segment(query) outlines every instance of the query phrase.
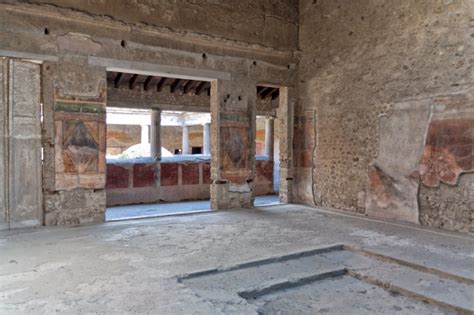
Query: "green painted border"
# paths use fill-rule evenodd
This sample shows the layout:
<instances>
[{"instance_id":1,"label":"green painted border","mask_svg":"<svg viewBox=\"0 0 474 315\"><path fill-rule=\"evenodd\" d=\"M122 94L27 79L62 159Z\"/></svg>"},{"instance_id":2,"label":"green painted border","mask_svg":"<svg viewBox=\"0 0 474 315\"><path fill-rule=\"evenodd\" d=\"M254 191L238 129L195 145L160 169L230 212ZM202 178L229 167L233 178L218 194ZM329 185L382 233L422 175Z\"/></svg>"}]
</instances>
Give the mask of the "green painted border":
<instances>
[{"instance_id":1,"label":"green painted border","mask_svg":"<svg viewBox=\"0 0 474 315\"><path fill-rule=\"evenodd\" d=\"M225 113L220 113L220 118L221 120L239 122L243 122L247 123L249 122L249 118L246 116L241 115L243 114Z\"/></svg>"},{"instance_id":2,"label":"green painted border","mask_svg":"<svg viewBox=\"0 0 474 315\"><path fill-rule=\"evenodd\" d=\"M84 113L88 113L105 114L106 112L105 106L101 105L99 105L96 103L78 103L60 102L60 101L55 103L54 111L59 112L65 112Z\"/></svg>"}]
</instances>

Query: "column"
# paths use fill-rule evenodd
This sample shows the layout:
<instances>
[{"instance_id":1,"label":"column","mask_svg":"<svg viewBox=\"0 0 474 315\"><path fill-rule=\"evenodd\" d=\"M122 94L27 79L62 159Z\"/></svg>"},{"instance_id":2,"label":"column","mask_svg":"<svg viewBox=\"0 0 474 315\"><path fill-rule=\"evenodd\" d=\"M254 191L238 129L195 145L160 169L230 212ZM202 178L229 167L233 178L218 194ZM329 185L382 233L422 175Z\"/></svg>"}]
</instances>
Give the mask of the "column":
<instances>
[{"instance_id":1,"label":"column","mask_svg":"<svg viewBox=\"0 0 474 315\"><path fill-rule=\"evenodd\" d=\"M274 158L274 121L273 117L266 117L265 130L265 155L270 159L268 160L273 160Z\"/></svg>"},{"instance_id":2,"label":"column","mask_svg":"<svg viewBox=\"0 0 474 315\"><path fill-rule=\"evenodd\" d=\"M141 125L141 144L146 144L150 143L149 138L149 126L147 125Z\"/></svg>"},{"instance_id":3,"label":"column","mask_svg":"<svg viewBox=\"0 0 474 315\"><path fill-rule=\"evenodd\" d=\"M160 136L161 122L161 110L159 109L152 109L151 115L150 146L150 156L156 160L160 160L161 158L161 140Z\"/></svg>"},{"instance_id":4,"label":"column","mask_svg":"<svg viewBox=\"0 0 474 315\"><path fill-rule=\"evenodd\" d=\"M212 142L211 151L211 175L212 183L210 188L211 200L211 209L218 209L247 208L252 207L254 199L255 161L255 110L256 96L255 89L256 83L245 77L241 77L230 80L216 80L211 83L211 138Z\"/></svg>"},{"instance_id":5,"label":"column","mask_svg":"<svg viewBox=\"0 0 474 315\"><path fill-rule=\"evenodd\" d=\"M210 155L211 151L210 134L210 123L206 123L204 124L203 125L203 155Z\"/></svg>"},{"instance_id":6,"label":"column","mask_svg":"<svg viewBox=\"0 0 474 315\"><path fill-rule=\"evenodd\" d=\"M277 111L277 115L279 122L279 135L280 156L279 160L280 164L280 171L279 192L280 202L285 203L291 203L293 200L293 132L294 125L293 124L294 118L293 113L295 104L297 97L295 90L293 88L285 87L280 87L279 104Z\"/></svg>"},{"instance_id":7,"label":"column","mask_svg":"<svg viewBox=\"0 0 474 315\"><path fill-rule=\"evenodd\" d=\"M43 221L45 225L63 225L100 222L105 221L106 199L106 194L105 190L107 166L106 159L106 116L107 90L106 67L88 65L87 58L67 56L63 56L58 62L45 62L42 67L41 78L45 123L43 127L45 131L43 138L45 145L44 160L43 168L48 175L42 177L47 186L43 186ZM88 143L72 151L64 145L66 139L77 133L95 139L99 143L95 144ZM98 151L97 159L84 161L84 156L88 156L91 148ZM73 166L62 158L66 153L78 166ZM71 126L71 121L83 123ZM70 103L71 99L75 99L78 103ZM83 128L90 125L98 128ZM54 146L52 151L49 146ZM63 127L69 124L69 128ZM93 91L89 90L93 86Z\"/></svg>"},{"instance_id":8,"label":"column","mask_svg":"<svg viewBox=\"0 0 474 315\"><path fill-rule=\"evenodd\" d=\"M182 137L182 154L185 155L189 154L189 126L185 126L184 124L183 128Z\"/></svg>"}]
</instances>

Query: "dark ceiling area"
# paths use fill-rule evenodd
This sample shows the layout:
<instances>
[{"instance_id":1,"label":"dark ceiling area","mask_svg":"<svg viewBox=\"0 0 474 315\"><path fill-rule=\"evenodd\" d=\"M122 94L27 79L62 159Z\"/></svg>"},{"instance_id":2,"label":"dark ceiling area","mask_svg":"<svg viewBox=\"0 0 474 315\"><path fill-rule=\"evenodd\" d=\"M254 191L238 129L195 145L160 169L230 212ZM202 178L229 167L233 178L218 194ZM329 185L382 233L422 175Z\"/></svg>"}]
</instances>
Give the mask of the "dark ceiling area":
<instances>
[{"instance_id":1,"label":"dark ceiling area","mask_svg":"<svg viewBox=\"0 0 474 315\"><path fill-rule=\"evenodd\" d=\"M107 81L112 84L116 89L127 85L129 89L133 89L138 86L146 91L151 90L155 90L159 92L163 91L165 88L169 88L169 93L190 94L200 95L205 93L210 96L210 91L211 83L207 81L192 80L158 76L145 75L119 72L107 72ZM279 88L266 86L257 86L257 97L261 99L267 99L271 98L273 100L279 97Z\"/></svg>"}]
</instances>

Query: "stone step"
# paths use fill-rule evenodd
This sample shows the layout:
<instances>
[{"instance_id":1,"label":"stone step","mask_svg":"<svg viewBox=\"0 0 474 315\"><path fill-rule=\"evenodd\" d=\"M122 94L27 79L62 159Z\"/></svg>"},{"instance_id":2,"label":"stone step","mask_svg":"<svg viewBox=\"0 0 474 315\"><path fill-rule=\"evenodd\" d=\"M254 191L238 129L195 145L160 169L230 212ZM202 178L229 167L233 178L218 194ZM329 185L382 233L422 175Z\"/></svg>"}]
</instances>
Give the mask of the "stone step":
<instances>
[{"instance_id":1,"label":"stone step","mask_svg":"<svg viewBox=\"0 0 474 315\"><path fill-rule=\"evenodd\" d=\"M279 291L290 289L302 286L318 281L325 280L325 279L339 277L347 274L348 270L344 268L342 269L336 269L328 271L324 271L319 273L307 275L296 275L294 278L283 281L278 281L278 280L260 284L260 285L238 292L239 296L245 299L255 299L261 296Z\"/></svg>"},{"instance_id":2,"label":"stone step","mask_svg":"<svg viewBox=\"0 0 474 315\"><path fill-rule=\"evenodd\" d=\"M453 311L464 314L474 314L474 286L464 283L446 278L430 273L420 271L400 265L383 262L373 262L368 269L350 269L348 274L358 279L383 288L389 291L398 293L410 298L436 305L447 310Z\"/></svg>"},{"instance_id":3,"label":"stone step","mask_svg":"<svg viewBox=\"0 0 474 315\"><path fill-rule=\"evenodd\" d=\"M337 269L345 269L342 265L336 266L332 260L321 255L321 254L343 250L343 245L335 245L302 252L294 253L287 255L246 262L234 266L222 267L196 272L181 276L178 281L197 288L201 282L207 289L216 290L220 288L224 290L231 290L235 293L242 291L262 283L276 283L285 282L289 279L295 279L295 275L300 275L297 277L309 277L313 275Z\"/></svg>"},{"instance_id":4,"label":"stone step","mask_svg":"<svg viewBox=\"0 0 474 315\"><path fill-rule=\"evenodd\" d=\"M217 305L225 306L229 300L234 305L243 305L242 300L251 301L266 295L273 295L284 294L299 287L304 290L304 287L329 278L344 277L351 277L368 284L376 286L390 292L395 292L411 300L425 302L450 312L455 312L465 314L474 314L474 286L471 279L465 279L458 276L424 266L419 265L396 258L337 244L296 253L246 262L231 266L215 268L196 272L181 276L178 281L192 288L199 296L212 300Z\"/></svg>"}]
</instances>

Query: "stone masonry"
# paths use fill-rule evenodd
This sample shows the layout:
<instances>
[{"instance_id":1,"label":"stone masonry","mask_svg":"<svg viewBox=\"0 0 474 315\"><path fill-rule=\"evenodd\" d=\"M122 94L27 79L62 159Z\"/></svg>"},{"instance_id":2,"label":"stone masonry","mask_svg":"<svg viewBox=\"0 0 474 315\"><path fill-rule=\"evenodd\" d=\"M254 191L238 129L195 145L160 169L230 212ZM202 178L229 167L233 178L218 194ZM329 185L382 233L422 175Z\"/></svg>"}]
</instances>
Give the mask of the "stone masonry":
<instances>
[{"instance_id":1,"label":"stone masonry","mask_svg":"<svg viewBox=\"0 0 474 315\"><path fill-rule=\"evenodd\" d=\"M256 115L274 118L275 135L278 140L280 200L285 203L300 203L354 212L376 218L401 221L472 233L474 229L473 174L474 168L474 113L473 28L474 4L471 0L403 1L260 0L248 2L228 1L159 1L141 0L118 5L115 1L4 0L0 2L1 112L2 118L0 151L4 157L0 164L2 182L0 228L16 227L15 217L25 226L103 222L106 203L106 106L164 110L185 110L211 113L211 135L210 194L212 209L251 208L256 194ZM112 72L202 81L211 85L210 93L176 94L157 88L144 92L138 87L112 87L106 76ZM9 154L28 155L31 159L28 184L19 180L21 172ZM24 138L15 121L30 121L32 149L24 151ZM278 87L278 98L258 101L257 88ZM23 192L30 181L35 190L23 209L13 191ZM153 180L148 171L136 166L137 185L149 185ZM30 83L21 79L26 70L11 71L8 65L21 63L34 74ZM21 107L31 111L29 116L15 119L7 109ZM25 98L10 98L16 90L41 101L27 102ZM185 181L196 182L198 177L185 174ZM22 149L14 152L12 144L18 140ZM161 176L159 166L155 171L155 183ZM42 109L31 110L42 103ZM125 186L123 182L108 185Z\"/></svg>"}]
</instances>

